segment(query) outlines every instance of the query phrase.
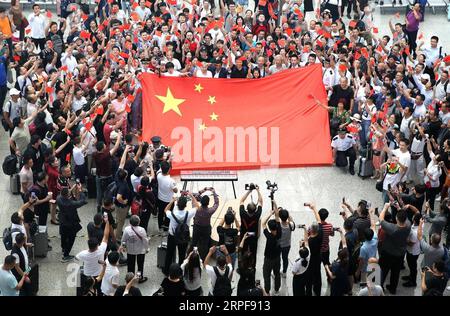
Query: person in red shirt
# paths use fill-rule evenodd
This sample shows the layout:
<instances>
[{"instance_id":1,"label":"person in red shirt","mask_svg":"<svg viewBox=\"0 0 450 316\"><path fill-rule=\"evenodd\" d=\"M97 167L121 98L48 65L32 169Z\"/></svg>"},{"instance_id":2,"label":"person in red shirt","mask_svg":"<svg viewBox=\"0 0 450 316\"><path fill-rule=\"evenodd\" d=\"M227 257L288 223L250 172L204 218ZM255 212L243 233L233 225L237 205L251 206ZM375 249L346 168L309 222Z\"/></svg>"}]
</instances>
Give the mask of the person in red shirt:
<instances>
[{"instance_id":1,"label":"person in red shirt","mask_svg":"<svg viewBox=\"0 0 450 316\"><path fill-rule=\"evenodd\" d=\"M111 140L110 138L111 132L117 129L120 129L123 123L123 118L119 119L117 117L114 113L110 113L112 114L107 114L107 118L106 123L105 123L103 128L103 132L105 143L107 148L110 146Z\"/></svg>"}]
</instances>

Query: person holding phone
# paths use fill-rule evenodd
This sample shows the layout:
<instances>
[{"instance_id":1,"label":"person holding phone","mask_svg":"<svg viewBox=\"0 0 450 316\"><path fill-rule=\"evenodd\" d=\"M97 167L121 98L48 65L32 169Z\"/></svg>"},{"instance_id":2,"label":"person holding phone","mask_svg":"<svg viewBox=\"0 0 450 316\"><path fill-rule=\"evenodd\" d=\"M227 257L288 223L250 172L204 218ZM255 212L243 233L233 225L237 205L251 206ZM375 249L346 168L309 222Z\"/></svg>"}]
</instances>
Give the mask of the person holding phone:
<instances>
[{"instance_id":1,"label":"person holding phone","mask_svg":"<svg viewBox=\"0 0 450 316\"><path fill-rule=\"evenodd\" d=\"M5 256L4 262L2 266L0 266L0 296L19 296L19 293L26 281L28 277L28 273L24 273L18 282L15 277L11 271L15 268L16 264L16 257L12 255Z\"/></svg>"},{"instance_id":2,"label":"person holding phone","mask_svg":"<svg viewBox=\"0 0 450 316\"><path fill-rule=\"evenodd\" d=\"M11 255L13 255L16 259L14 268L11 271L16 278L19 283L23 276L30 271L30 264L26 247L32 246L32 244L26 244L26 235L22 233L18 233L15 237L15 242L11 251ZM32 292L31 282L29 278L25 278L25 282L20 290L20 296L31 296L37 294Z\"/></svg>"}]
</instances>

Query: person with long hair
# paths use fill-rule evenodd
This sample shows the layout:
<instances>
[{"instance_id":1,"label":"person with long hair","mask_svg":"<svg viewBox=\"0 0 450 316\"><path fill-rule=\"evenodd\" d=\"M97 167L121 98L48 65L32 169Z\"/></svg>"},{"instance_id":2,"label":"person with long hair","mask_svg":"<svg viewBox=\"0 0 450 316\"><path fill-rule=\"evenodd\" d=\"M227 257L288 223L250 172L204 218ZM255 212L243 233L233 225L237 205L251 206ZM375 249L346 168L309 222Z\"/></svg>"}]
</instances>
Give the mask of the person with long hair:
<instances>
[{"instance_id":1,"label":"person with long hair","mask_svg":"<svg viewBox=\"0 0 450 316\"><path fill-rule=\"evenodd\" d=\"M294 262L292 267L293 279L292 284L293 292L293 296L306 296L306 289L307 281L309 277L309 273L310 253L308 243L308 232L306 228L304 228L304 240L300 242L299 257Z\"/></svg>"},{"instance_id":2,"label":"person with long hair","mask_svg":"<svg viewBox=\"0 0 450 316\"><path fill-rule=\"evenodd\" d=\"M326 265L325 268L327 275L331 282L330 296L343 296L350 292L348 275L349 263L349 254L346 243L346 239L342 229L339 228L338 230L341 236L342 248L338 253L338 259L331 264L333 265Z\"/></svg>"},{"instance_id":3,"label":"person with long hair","mask_svg":"<svg viewBox=\"0 0 450 316\"><path fill-rule=\"evenodd\" d=\"M187 257L184 261L181 266L183 273L183 278L186 292L186 296L202 296L203 292L201 285L201 276L203 267L202 262L197 249L194 249Z\"/></svg>"},{"instance_id":4,"label":"person with long hair","mask_svg":"<svg viewBox=\"0 0 450 316\"><path fill-rule=\"evenodd\" d=\"M58 194L57 183L59 176L59 161L56 157L52 155L48 159L44 165L45 171L48 176L48 183L47 181L49 191L53 193L53 197L57 198ZM59 225L56 214L56 203L50 203L51 223L55 225Z\"/></svg>"}]
</instances>

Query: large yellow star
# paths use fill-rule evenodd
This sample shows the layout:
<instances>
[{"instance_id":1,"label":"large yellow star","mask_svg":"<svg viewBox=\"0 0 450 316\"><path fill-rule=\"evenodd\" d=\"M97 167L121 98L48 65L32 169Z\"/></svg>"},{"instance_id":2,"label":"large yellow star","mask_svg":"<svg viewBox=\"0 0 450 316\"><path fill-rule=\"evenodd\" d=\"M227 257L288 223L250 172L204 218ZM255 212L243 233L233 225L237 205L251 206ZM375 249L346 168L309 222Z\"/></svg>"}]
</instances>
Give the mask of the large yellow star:
<instances>
[{"instance_id":1,"label":"large yellow star","mask_svg":"<svg viewBox=\"0 0 450 316\"><path fill-rule=\"evenodd\" d=\"M199 128L199 130L203 131L207 129L206 125L203 123L201 124L200 124L198 128Z\"/></svg>"},{"instance_id":2,"label":"large yellow star","mask_svg":"<svg viewBox=\"0 0 450 316\"><path fill-rule=\"evenodd\" d=\"M176 99L172 94L170 88L167 88L166 96L161 96L155 95L160 101L164 103L164 106L163 113L165 113L171 110L175 112L180 116L182 116L181 112L178 106L182 103L185 102L185 99Z\"/></svg>"},{"instance_id":3,"label":"large yellow star","mask_svg":"<svg viewBox=\"0 0 450 316\"><path fill-rule=\"evenodd\" d=\"M213 112L210 116L211 120L213 121L217 121L219 116Z\"/></svg>"},{"instance_id":4,"label":"large yellow star","mask_svg":"<svg viewBox=\"0 0 450 316\"><path fill-rule=\"evenodd\" d=\"M211 105L217 102L215 98L215 96L209 96L208 101Z\"/></svg>"},{"instance_id":5,"label":"large yellow star","mask_svg":"<svg viewBox=\"0 0 450 316\"><path fill-rule=\"evenodd\" d=\"M195 84L195 91L201 93L201 92L204 88L200 85L202 84Z\"/></svg>"}]
</instances>

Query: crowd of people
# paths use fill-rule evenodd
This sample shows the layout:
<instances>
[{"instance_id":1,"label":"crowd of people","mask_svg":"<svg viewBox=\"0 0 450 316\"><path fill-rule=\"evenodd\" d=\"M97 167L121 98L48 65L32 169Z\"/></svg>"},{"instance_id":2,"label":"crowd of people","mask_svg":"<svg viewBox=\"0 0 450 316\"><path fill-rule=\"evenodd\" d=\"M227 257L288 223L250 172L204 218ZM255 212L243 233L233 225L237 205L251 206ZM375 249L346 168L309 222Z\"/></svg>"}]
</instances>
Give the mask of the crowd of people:
<instances>
[{"instance_id":1,"label":"crowd of people","mask_svg":"<svg viewBox=\"0 0 450 316\"><path fill-rule=\"evenodd\" d=\"M63 263L77 259L82 265L80 295L141 295L138 285L148 280L144 273L145 255L149 251L148 224L153 217L157 220L160 236L167 236L166 254L161 267L165 277L155 295L228 296L233 293L232 276L239 274L236 294L240 296L278 295L282 279L290 272L293 276L292 287L294 296L322 295L322 275L327 275L331 296L396 294L400 271L406 259L409 273L401 286L416 287L418 258L422 257L421 289L424 295L443 295L448 280L449 210L450 125L449 82L450 58L439 44L439 37L424 38L420 28L424 13L419 0L402 18L399 14L389 20L390 34L380 35L373 21L373 10L366 0L314 2L310 0L258 1L251 8L246 0L230 1L97 1L94 6L62 0L55 13L33 4L30 15L23 13L19 0L13 0L10 9L0 8L0 104L2 108L2 124L9 137L11 156L7 158L20 166L10 177L17 180L23 206L11 215L11 251L0 268L0 295L33 295L33 283L28 276L32 253L41 226L59 225ZM140 75L144 72L176 77L229 78L256 79L317 63L323 65L323 82L328 94L328 103L324 104L313 94L317 106L330 113L331 146L337 167L349 167L349 174L355 174L355 163L360 155L359 174L370 172L385 203L381 213L362 199L355 208L342 200L342 229L327 222L328 210L306 203L317 220L307 225L296 225L286 209L278 207L275 202L263 212L262 196L257 186L242 198L239 210L228 209L217 228L219 243L212 243L211 218L218 208L218 195L212 187L194 194L178 190L177 183L170 177L172 154L157 135L146 141L140 136L142 99ZM83 229L77 210L87 203L87 198L96 198L97 212L87 227L89 237L87 249L73 256L71 252L78 232ZM299 255L290 267L291 234L296 229L304 230L304 238L299 246L292 246ZM329 239L337 233L342 237L337 260L330 261ZM257 262L258 239L266 241L263 263ZM203 270L210 280L210 289L203 291L201 284ZM373 281L373 271L377 265L381 270L380 286ZM127 265L126 285L122 285L119 265ZM258 202L245 204L252 191L258 192ZM263 270L263 283L255 278L256 268ZM429 224L428 237L424 235L424 222ZM390 271L390 284L383 285Z\"/></svg>"}]
</instances>

